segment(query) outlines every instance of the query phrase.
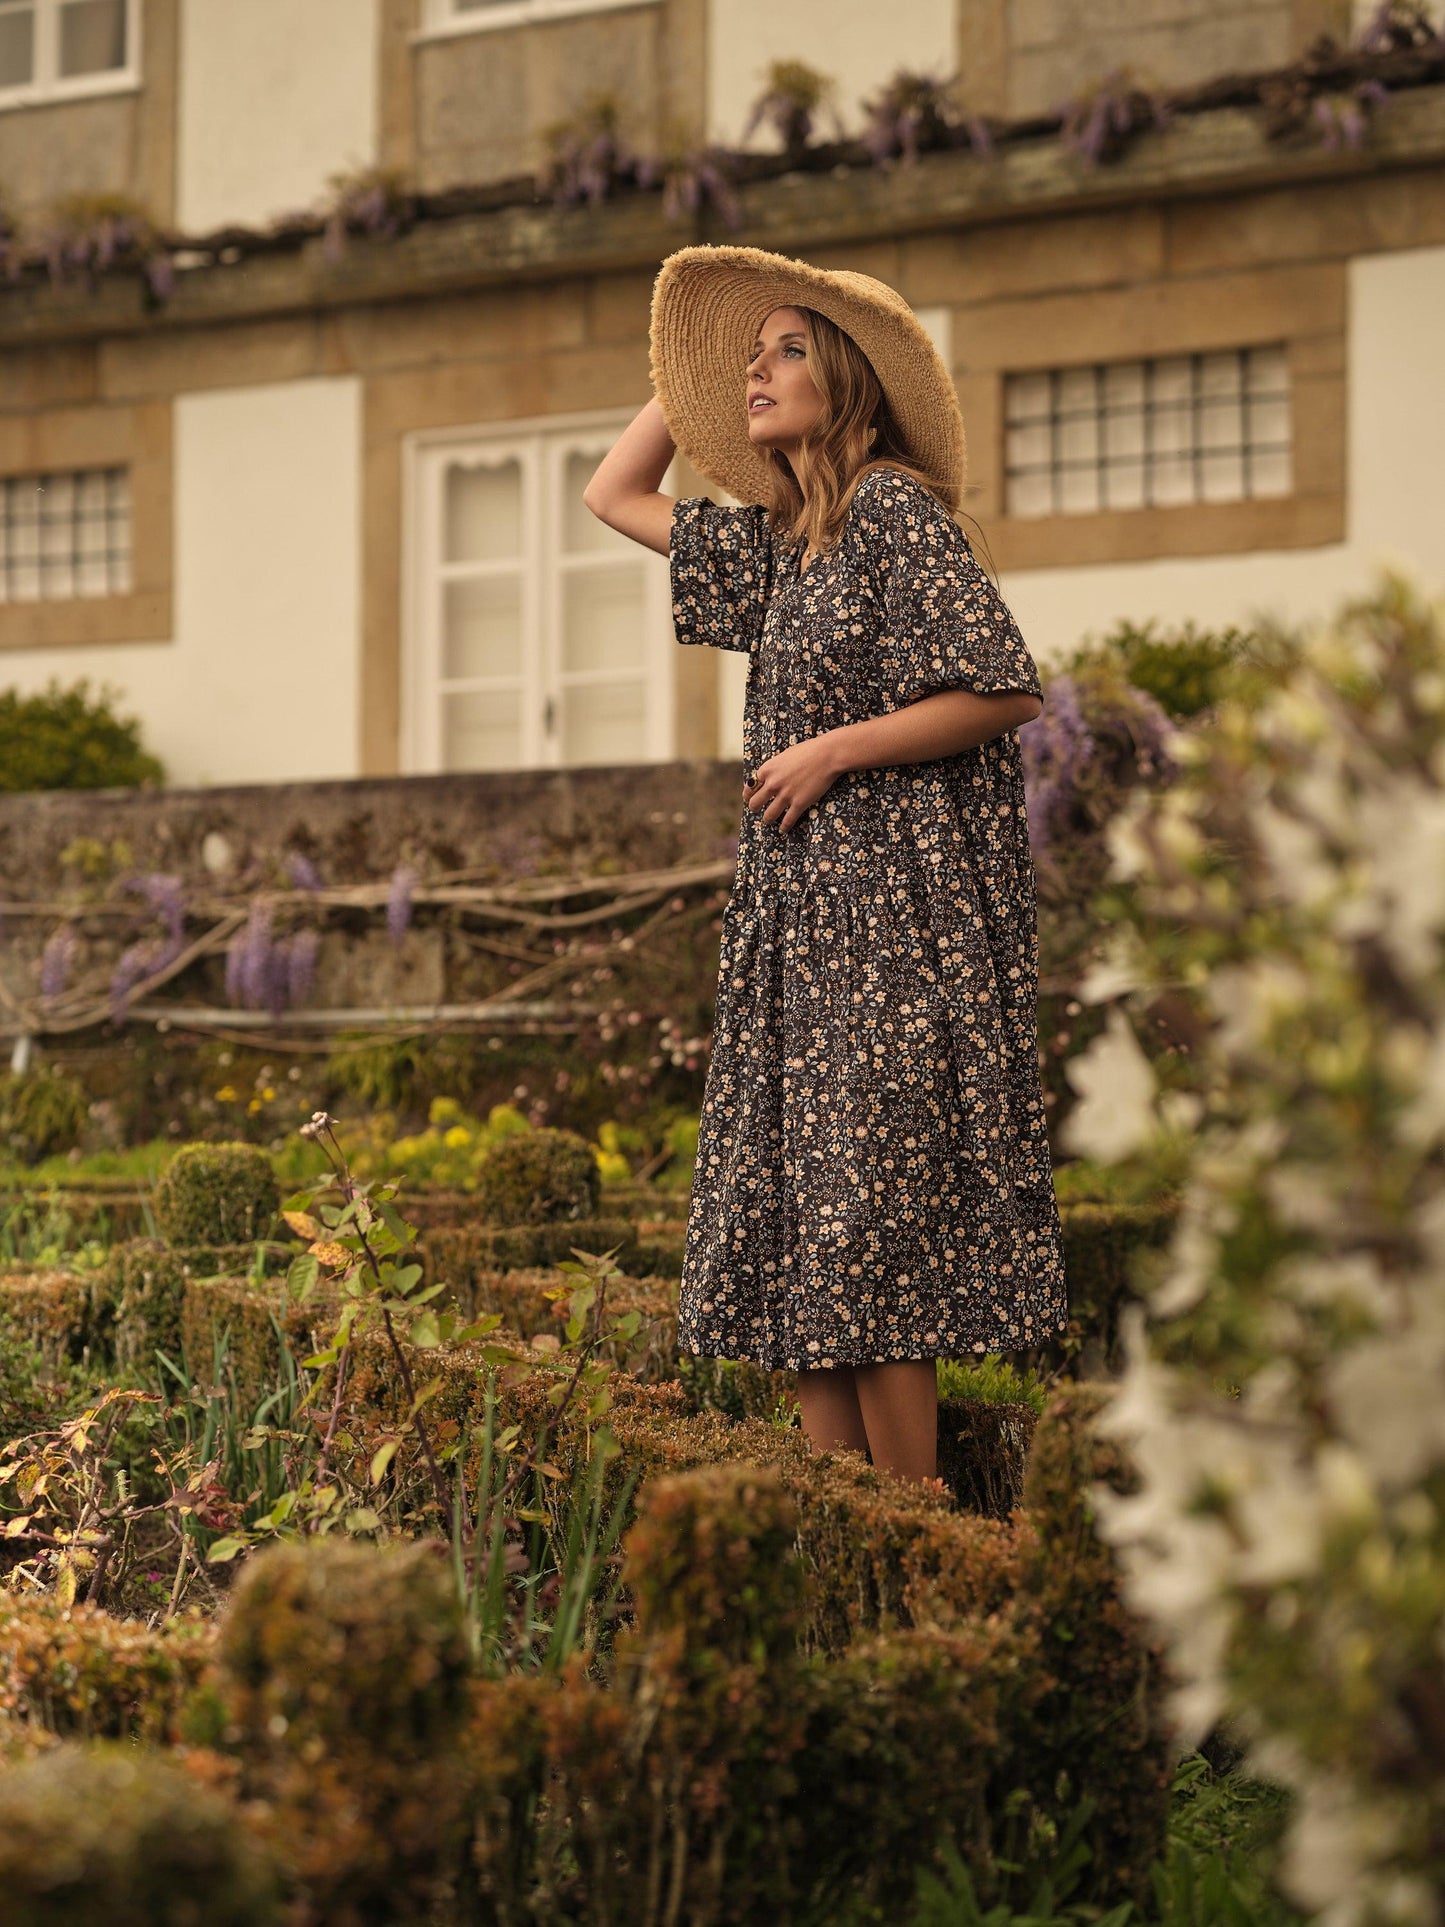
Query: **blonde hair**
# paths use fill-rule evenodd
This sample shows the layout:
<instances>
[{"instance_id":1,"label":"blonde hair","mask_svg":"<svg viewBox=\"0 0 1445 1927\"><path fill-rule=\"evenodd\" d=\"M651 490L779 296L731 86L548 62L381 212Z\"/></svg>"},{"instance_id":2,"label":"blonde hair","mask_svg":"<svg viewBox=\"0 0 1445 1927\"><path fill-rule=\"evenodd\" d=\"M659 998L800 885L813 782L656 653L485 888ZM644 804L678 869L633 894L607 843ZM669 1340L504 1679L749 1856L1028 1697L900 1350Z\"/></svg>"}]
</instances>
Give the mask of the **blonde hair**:
<instances>
[{"instance_id":1,"label":"blonde hair","mask_svg":"<svg viewBox=\"0 0 1445 1927\"><path fill-rule=\"evenodd\" d=\"M952 517L958 515L959 478L928 471L909 456L872 363L847 333L819 311L801 307L809 337L809 373L824 403L816 423L800 437L795 468L778 449L765 452L772 493L766 504L769 526L817 553L835 547L854 492L864 476L881 466L903 471L929 490Z\"/></svg>"}]
</instances>

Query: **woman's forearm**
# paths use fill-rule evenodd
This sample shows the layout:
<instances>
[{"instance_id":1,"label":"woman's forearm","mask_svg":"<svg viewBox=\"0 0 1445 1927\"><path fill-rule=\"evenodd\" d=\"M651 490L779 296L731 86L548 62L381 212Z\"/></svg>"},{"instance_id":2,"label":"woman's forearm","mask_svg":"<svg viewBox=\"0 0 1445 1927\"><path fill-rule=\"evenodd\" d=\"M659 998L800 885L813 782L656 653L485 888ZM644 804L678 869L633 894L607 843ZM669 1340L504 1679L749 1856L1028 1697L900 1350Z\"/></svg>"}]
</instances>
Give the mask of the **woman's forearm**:
<instances>
[{"instance_id":1,"label":"woman's forearm","mask_svg":"<svg viewBox=\"0 0 1445 1927\"><path fill-rule=\"evenodd\" d=\"M950 756L988 741L1035 718L1042 710L1040 698L1026 692L1006 692L984 695L961 689L946 689L895 711L826 731L824 738L838 772L911 763Z\"/></svg>"},{"instance_id":2,"label":"woman's forearm","mask_svg":"<svg viewBox=\"0 0 1445 1927\"><path fill-rule=\"evenodd\" d=\"M625 428L599 463L583 492L583 503L595 512L610 500L656 494L676 449L657 399L654 395Z\"/></svg>"}]
</instances>

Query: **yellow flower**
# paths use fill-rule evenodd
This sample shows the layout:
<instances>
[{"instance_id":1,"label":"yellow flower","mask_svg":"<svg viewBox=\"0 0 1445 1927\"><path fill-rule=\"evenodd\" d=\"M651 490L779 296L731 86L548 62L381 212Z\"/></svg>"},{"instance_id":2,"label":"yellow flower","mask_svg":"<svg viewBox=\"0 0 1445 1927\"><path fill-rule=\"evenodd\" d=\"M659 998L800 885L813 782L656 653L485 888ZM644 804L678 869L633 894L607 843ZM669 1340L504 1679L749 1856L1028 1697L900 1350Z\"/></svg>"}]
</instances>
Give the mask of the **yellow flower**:
<instances>
[{"instance_id":1,"label":"yellow flower","mask_svg":"<svg viewBox=\"0 0 1445 1927\"><path fill-rule=\"evenodd\" d=\"M227 1085L216 1091L215 1095L217 1102L230 1103L237 1101L237 1093L233 1087Z\"/></svg>"},{"instance_id":2,"label":"yellow flower","mask_svg":"<svg viewBox=\"0 0 1445 1927\"><path fill-rule=\"evenodd\" d=\"M275 1087L267 1086L262 1090L261 1095L262 1100L266 1102L273 1101L276 1095Z\"/></svg>"},{"instance_id":3,"label":"yellow flower","mask_svg":"<svg viewBox=\"0 0 1445 1927\"><path fill-rule=\"evenodd\" d=\"M460 1150L469 1147L472 1141L471 1132L462 1126L456 1125L444 1133L443 1142L448 1150Z\"/></svg>"},{"instance_id":4,"label":"yellow flower","mask_svg":"<svg viewBox=\"0 0 1445 1927\"><path fill-rule=\"evenodd\" d=\"M461 1116L461 1105L455 1098L440 1096L432 1100L428 1114L429 1124L436 1125L451 1123Z\"/></svg>"}]
</instances>

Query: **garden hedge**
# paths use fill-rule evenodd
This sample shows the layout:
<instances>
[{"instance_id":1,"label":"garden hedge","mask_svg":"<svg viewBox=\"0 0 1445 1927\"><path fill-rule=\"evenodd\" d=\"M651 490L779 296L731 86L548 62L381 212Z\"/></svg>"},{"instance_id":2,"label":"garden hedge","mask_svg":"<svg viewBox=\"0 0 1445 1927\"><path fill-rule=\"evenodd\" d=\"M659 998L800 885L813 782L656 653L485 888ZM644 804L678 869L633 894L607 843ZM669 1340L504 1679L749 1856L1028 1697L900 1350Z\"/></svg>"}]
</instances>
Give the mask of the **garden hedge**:
<instances>
[{"instance_id":1,"label":"garden hedge","mask_svg":"<svg viewBox=\"0 0 1445 1927\"><path fill-rule=\"evenodd\" d=\"M223 1716L222 1744L240 1760L239 1794L257 1808L257 1828L307 1897L302 1920L338 1927L420 1918L439 1881L454 1871L467 1830L467 1779L457 1760L469 1712L470 1650L446 1550L440 1542L389 1543L379 1547L337 1537L266 1548L247 1560L219 1624L215 1686Z\"/></svg>"},{"instance_id":2,"label":"garden hedge","mask_svg":"<svg viewBox=\"0 0 1445 1927\"><path fill-rule=\"evenodd\" d=\"M269 1927L279 1920L272 1870L233 1806L166 1757L117 1743L95 1749L68 1744L0 1776L0 1880L6 1927Z\"/></svg>"},{"instance_id":3,"label":"garden hedge","mask_svg":"<svg viewBox=\"0 0 1445 1927\"><path fill-rule=\"evenodd\" d=\"M0 1718L62 1737L155 1741L174 1736L182 1706L208 1663L216 1638L213 1624L190 1614L178 1615L156 1630L81 1602L63 1608L52 1595L0 1595Z\"/></svg>"}]
</instances>

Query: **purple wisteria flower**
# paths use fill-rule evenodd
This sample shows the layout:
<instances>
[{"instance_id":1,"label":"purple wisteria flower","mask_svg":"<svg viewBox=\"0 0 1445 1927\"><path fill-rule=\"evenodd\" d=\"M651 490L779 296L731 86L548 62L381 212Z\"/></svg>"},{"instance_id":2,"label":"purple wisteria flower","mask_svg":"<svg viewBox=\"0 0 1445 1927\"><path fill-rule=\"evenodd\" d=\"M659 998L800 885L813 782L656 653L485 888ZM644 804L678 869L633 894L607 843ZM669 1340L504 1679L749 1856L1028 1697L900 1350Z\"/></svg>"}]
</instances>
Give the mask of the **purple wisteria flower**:
<instances>
[{"instance_id":1,"label":"purple wisteria flower","mask_svg":"<svg viewBox=\"0 0 1445 1927\"><path fill-rule=\"evenodd\" d=\"M51 934L43 950L40 967L40 993L43 1001L52 1002L62 995L66 987L76 947L75 934L69 926L64 926Z\"/></svg>"},{"instance_id":2,"label":"purple wisteria flower","mask_svg":"<svg viewBox=\"0 0 1445 1927\"><path fill-rule=\"evenodd\" d=\"M387 901L386 922L388 933L393 943L400 946L411 923L413 908L413 895L417 881L417 873L411 865L401 864L393 872Z\"/></svg>"},{"instance_id":3,"label":"purple wisteria flower","mask_svg":"<svg viewBox=\"0 0 1445 1927\"><path fill-rule=\"evenodd\" d=\"M1096 747L1081 705L1078 684L1072 676L1061 674L1050 678L1045 709L1036 722L1020 733L1028 822L1036 854L1048 854L1078 786L1079 774L1096 757Z\"/></svg>"},{"instance_id":4,"label":"purple wisteria flower","mask_svg":"<svg viewBox=\"0 0 1445 1927\"><path fill-rule=\"evenodd\" d=\"M294 933L286 946L286 991L288 1004L294 1006L304 1001L314 985L321 940L318 931L306 927Z\"/></svg>"},{"instance_id":5,"label":"purple wisteria flower","mask_svg":"<svg viewBox=\"0 0 1445 1927\"><path fill-rule=\"evenodd\" d=\"M323 888L322 880L314 862L302 852L290 851L287 858L287 870L290 881L294 888L314 892Z\"/></svg>"}]
</instances>

